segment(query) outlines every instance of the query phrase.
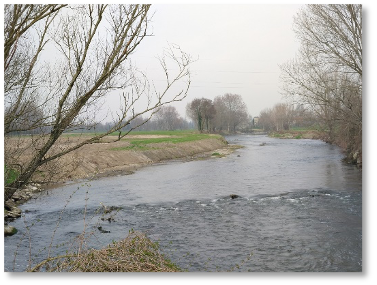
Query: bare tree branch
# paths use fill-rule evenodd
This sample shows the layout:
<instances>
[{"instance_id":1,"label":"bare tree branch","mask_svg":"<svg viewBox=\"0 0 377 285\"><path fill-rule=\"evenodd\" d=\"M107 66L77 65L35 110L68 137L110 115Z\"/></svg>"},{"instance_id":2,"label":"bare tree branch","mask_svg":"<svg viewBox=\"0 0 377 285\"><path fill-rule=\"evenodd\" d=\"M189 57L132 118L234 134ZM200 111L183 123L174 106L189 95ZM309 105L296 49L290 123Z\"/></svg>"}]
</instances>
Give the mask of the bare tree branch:
<instances>
[{"instance_id":1,"label":"bare tree branch","mask_svg":"<svg viewBox=\"0 0 377 285\"><path fill-rule=\"evenodd\" d=\"M120 131L137 118L145 117L141 124L148 122L161 106L185 99L191 83L189 69L192 59L177 46L170 46L161 59L162 71L170 79L161 90L157 91L143 73L132 67L128 59L147 35L150 5L8 5L6 10L8 19L10 24L7 28L5 57L8 61L5 66L10 75L16 73L16 60L29 57L26 47L28 43L33 43L35 31L39 31L37 47L33 55L22 67L25 71L20 81L13 80L11 75L7 77L10 88L6 91L7 102L5 118L6 126L5 135L10 136L17 132L38 132L38 138L33 141L28 150L28 160L24 162L21 174L6 190L5 199L11 197L15 189L27 183L38 168L87 144L91 144L116 131ZM118 96L120 100L119 110L112 125L105 133L94 134L74 145L56 147L57 141L62 139L62 134L68 130L96 125L96 116L90 113L101 109L109 96ZM8 144L13 153L18 149L19 153L25 152L25 143L17 145ZM7 156L5 163L10 165L19 156ZM54 58L43 53L47 48L54 50ZM173 86L183 86L179 91L173 91ZM129 131L119 135L117 141L127 135ZM172 64L178 72L169 71ZM22 124L29 120L31 124Z\"/></svg>"}]
</instances>

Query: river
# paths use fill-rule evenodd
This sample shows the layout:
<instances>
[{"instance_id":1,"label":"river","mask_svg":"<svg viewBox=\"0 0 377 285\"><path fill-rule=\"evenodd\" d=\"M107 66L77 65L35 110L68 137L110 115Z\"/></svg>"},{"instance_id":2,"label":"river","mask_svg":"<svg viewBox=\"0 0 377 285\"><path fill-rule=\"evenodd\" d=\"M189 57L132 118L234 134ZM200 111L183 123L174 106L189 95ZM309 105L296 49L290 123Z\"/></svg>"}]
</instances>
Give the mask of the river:
<instances>
[{"instance_id":1,"label":"river","mask_svg":"<svg viewBox=\"0 0 377 285\"><path fill-rule=\"evenodd\" d=\"M52 255L64 253L69 247L76 236L82 232L86 223L85 231L94 233L88 241L88 246L101 248L115 240L124 239L131 229L143 231L154 241L158 241L162 250L171 260L189 271L225 271L229 270L246 272L295 271L362 271L362 171L341 161L343 156L338 147L316 140L275 139L264 136L241 135L226 137L229 143L239 144L245 146L227 157L185 162L170 162L143 168L131 175L111 177L88 182L72 183L45 192L21 206L25 216L11 223L20 231L15 236L5 237L5 271L25 271L31 255L33 264L46 257L47 251L51 249ZM118 209L107 216L115 214L112 221L102 221L98 210L101 204L108 207L112 206ZM230 194L239 195L237 199L231 199Z\"/></svg>"}]
</instances>

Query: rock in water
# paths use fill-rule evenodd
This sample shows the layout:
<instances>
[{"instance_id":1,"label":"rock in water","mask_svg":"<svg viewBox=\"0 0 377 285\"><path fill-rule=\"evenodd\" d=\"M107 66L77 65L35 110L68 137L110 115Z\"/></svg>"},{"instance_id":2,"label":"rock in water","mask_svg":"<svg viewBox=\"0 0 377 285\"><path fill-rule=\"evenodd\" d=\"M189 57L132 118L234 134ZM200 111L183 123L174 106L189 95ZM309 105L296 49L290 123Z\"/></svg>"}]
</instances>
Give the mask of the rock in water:
<instances>
[{"instance_id":1,"label":"rock in water","mask_svg":"<svg viewBox=\"0 0 377 285\"><path fill-rule=\"evenodd\" d=\"M235 194L231 194L230 197L231 199L235 199L240 197L239 196Z\"/></svg>"},{"instance_id":2,"label":"rock in water","mask_svg":"<svg viewBox=\"0 0 377 285\"><path fill-rule=\"evenodd\" d=\"M4 228L4 235L7 236L11 236L17 233L17 229L14 227L9 225L5 225Z\"/></svg>"}]
</instances>

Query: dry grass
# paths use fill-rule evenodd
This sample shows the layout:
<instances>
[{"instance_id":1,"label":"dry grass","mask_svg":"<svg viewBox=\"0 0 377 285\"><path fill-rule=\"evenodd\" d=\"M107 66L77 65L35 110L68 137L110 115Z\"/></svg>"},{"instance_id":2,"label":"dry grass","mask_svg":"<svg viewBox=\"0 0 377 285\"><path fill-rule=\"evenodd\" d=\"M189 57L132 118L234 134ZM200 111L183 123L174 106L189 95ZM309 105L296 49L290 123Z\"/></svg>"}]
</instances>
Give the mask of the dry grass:
<instances>
[{"instance_id":1,"label":"dry grass","mask_svg":"<svg viewBox=\"0 0 377 285\"><path fill-rule=\"evenodd\" d=\"M158 244L153 242L149 239L142 232L131 231L127 238L119 242L115 242L100 250L92 249L80 254L74 254L50 258L42 262L29 271L33 272L37 271L62 272L177 272L181 270L161 253L160 254Z\"/></svg>"}]
</instances>

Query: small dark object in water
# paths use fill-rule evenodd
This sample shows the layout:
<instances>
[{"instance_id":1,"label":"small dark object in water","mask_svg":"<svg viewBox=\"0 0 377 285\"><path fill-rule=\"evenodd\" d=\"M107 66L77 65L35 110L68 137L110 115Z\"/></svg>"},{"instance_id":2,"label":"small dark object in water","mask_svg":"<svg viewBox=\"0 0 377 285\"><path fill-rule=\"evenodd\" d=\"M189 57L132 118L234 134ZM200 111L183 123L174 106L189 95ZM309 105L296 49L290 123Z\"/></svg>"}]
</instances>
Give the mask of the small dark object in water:
<instances>
[{"instance_id":1,"label":"small dark object in water","mask_svg":"<svg viewBox=\"0 0 377 285\"><path fill-rule=\"evenodd\" d=\"M102 226L99 226L98 229L101 233L110 233L110 231L104 230L103 230Z\"/></svg>"},{"instance_id":2,"label":"small dark object in water","mask_svg":"<svg viewBox=\"0 0 377 285\"><path fill-rule=\"evenodd\" d=\"M240 155L237 155L237 157L240 157Z\"/></svg>"},{"instance_id":3,"label":"small dark object in water","mask_svg":"<svg viewBox=\"0 0 377 285\"><path fill-rule=\"evenodd\" d=\"M231 194L230 197L231 199L235 199L240 197L239 196L235 194Z\"/></svg>"},{"instance_id":4,"label":"small dark object in water","mask_svg":"<svg viewBox=\"0 0 377 285\"><path fill-rule=\"evenodd\" d=\"M102 217L101 220L104 221L106 220L110 223L116 220L111 216L111 217L106 218Z\"/></svg>"},{"instance_id":5,"label":"small dark object in water","mask_svg":"<svg viewBox=\"0 0 377 285\"><path fill-rule=\"evenodd\" d=\"M266 144L266 142L264 142L259 145L261 146L265 146Z\"/></svg>"}]
</instances>

